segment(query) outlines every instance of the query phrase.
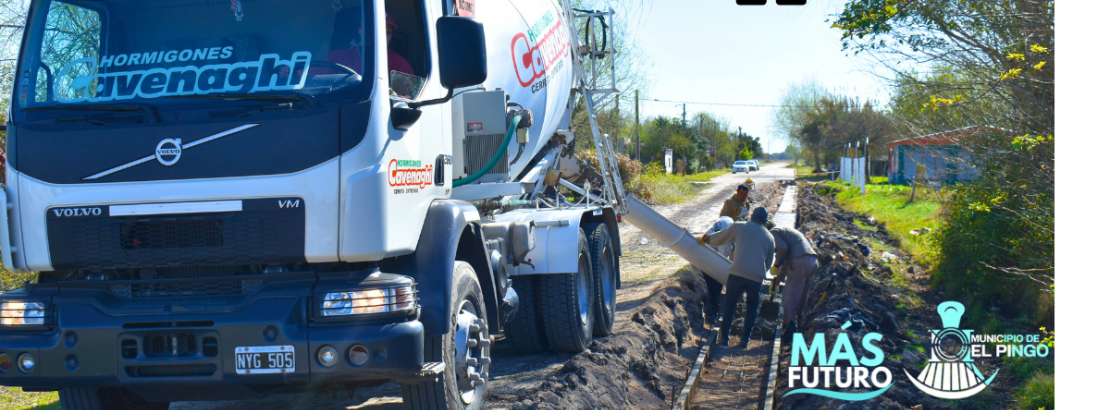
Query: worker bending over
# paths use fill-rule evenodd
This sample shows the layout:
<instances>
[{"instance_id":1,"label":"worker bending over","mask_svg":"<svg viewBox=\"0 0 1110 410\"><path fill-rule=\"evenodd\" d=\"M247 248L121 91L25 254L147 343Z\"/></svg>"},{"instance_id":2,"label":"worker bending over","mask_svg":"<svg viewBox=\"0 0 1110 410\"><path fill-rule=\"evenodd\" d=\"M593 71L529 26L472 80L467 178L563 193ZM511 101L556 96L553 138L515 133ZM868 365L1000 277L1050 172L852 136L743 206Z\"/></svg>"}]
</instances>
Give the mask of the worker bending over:
<instances>
[{"instance_id":1,"label":"worker bending over","mask_svg":"<svg viewBox=\"0 0 1110 410\"><path fill-rule=\"evenodd\" d=\"M801 325L801 318L807 296L815 274L819 267L817 255L806 236L792 227L775 227L773 222L768 222L764 225L769 229L774 239L776 258L774 267L781 269L776 281L787 280L782 297L783 310L786 329L785 337L792 335ZM783 340L792 340L787 337Z\"/></svg>"},{"instance_id":2,"label":"worker bending over","mask_svg":"<svg viewBox=\"0 0 1110 410\"><path fill-rule=\"evenodd\" d=\"M727 346L733 317L741 295L745 295L746 305L744 326L740 344L740 348L746 348L752 332L760 304L759 292L766 274L772 264L775 252L775 241L764 225L768 220L768 210L762 206L752 211L750 222L738 221L720 232L703 235L702 241L714 246L733 244L732 264L729 270L729 276L726 286L725 302L721 307L723 315L721 344Z\"/></svg>"}]
</instances>

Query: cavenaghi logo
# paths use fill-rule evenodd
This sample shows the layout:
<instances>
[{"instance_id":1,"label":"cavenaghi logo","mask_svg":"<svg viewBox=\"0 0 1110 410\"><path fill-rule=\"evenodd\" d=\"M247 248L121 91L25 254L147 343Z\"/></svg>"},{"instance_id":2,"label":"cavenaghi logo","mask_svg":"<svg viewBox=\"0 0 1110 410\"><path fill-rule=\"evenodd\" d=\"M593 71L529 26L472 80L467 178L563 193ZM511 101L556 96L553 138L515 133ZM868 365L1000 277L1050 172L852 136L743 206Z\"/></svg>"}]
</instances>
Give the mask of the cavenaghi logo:
<instances>
[{"instance_id":1,"label":"cavenaghi logo","mask_svg":"<svg viewBox=\"0 0 1110 410\"><path fill-rule=\"evenodd\" d=\"M107 73L94 73L100 68L125 65L156 64L195 59L206 60L231 56L232 47L122 55L105 57L99 62L94 58L84 58L73 61L62 68L55 77L62 78L74 76L73 81L57 81L54 92L56 100L63 103L92 102L132 99L137 97L152 98L167 96L234 92L245 93L265 91L296 90L304 87L311 66L312 54L306 51L293 53L289 60L284 60L277 54L262 54L258 60L229 64L214 64L198 67L193 65ZM70 72L95 72L90 75L76 75Z\"/></svg>"}]
</instances>

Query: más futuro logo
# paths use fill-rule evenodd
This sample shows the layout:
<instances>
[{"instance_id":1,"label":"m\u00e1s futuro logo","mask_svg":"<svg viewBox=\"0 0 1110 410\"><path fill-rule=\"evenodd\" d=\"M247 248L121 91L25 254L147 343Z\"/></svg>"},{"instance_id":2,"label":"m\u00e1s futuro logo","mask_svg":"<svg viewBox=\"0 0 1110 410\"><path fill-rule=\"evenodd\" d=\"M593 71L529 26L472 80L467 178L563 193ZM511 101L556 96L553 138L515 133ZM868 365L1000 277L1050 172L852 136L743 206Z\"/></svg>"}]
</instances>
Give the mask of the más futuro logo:
<instances>
[{"instance_id":1,"label":"m\u00e1s futuro logo","mask_svg":"<svg viewBox=\"0 0 1110 410\"><path fill-rule=\"evenodd\" d=\"M953 300L938 304L937 310L942 320L942 329L933 329L930 333L930 357L924 368L916 375L904 370L905 375L918 389L927 394L941 399L962 399L970 397L987 388L997 375L999 370L987 377L974 361L978 359L1007 356L1012 357L1044 357L1050 354L1050 347L1041 341L1040 335L1003 334L977 335L971 330L958 328L965 309L964 305ZM860 340L863 356L857 357L848 332L838 334L831 350L827 349L828 341L824 333L816 333L808 344L801 333L795 333L791 350L791 361L788 370L788 388L795 389L785 393L784 397L796 394L809 394L850 401L866 400L879 396L892 386L893 376L889 369L882 365L885 359L884 352L876 345L884 335L874 332L865 334ZM839 389L870 390L862 392L846 392ZM849 319L841 329L847 329L853 324Z\"/></svg>"}]
</instances>

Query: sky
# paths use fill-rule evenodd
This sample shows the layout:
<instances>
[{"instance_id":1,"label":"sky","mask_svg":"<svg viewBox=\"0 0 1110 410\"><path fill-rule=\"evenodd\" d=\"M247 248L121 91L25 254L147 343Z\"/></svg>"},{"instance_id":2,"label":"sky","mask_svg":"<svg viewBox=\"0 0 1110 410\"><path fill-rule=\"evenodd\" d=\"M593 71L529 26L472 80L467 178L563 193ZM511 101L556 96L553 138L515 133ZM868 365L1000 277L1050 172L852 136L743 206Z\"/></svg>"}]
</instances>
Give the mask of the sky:
<instances>
[{"instance_id":1,"label":"sky","mask_svg":"<svg viewBox=\"0 0 1110 410\"><path fill-rule=\"evenodd\" d=\"M681 117L681 104L643 101L647 98L681 101L774 105L790 83L811 77L838 93L887 103L887 90L882 80L867 71L870 66L865 58L847 55L841 50L840 35L826 20L843 6L844 0L809 0L806 6L779 6L772 0L763 6L739 6L729 0L646 0L640 16L630 15L630 31L653 64L648 71L648 90L641 90L640 117L660 115ZM735 107L687 104L687 118L700 111L709 112L730 121L731 130L741 125L746 133L760 138L765 152L782 152L787 141L773 137L772 128L773 107ZM622 102L631 100L631 90L623 90Z\"/></svg>"}]
</instances>

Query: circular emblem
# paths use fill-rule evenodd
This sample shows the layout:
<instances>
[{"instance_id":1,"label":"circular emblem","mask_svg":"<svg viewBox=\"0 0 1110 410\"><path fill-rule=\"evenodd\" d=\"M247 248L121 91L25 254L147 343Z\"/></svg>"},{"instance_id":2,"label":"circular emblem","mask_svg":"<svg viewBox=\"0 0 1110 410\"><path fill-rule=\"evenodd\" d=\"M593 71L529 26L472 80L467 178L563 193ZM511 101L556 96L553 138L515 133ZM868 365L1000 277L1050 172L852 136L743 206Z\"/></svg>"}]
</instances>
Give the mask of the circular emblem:
<instances>
[{"instance_id":1,"label":"circular emblem","mask_svg":"<svg viewBox=\"0 0 1110 410\"><path fill-rule=\"evenodd\" d=\"M168 166L174 165L180 158L182 151L181 142L180 138L168 138L159 142L156 148L155 158L163 165Z\"/></svg>"}]
</instances>

